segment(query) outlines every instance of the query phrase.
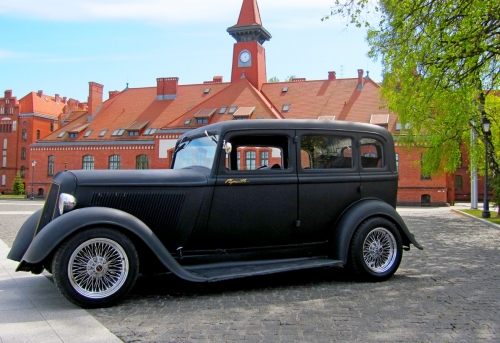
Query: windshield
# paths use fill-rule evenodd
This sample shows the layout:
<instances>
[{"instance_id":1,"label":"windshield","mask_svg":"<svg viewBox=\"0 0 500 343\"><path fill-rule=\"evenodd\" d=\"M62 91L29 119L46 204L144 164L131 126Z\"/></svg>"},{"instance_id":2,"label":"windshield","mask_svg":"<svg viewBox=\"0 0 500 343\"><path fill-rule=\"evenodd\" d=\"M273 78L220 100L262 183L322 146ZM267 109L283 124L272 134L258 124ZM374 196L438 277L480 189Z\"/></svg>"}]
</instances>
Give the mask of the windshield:
<instances>
[{"instance_id":1,"label":"windshield","mask_svg":"<svg viewBox=\"0 0 500 343\"><path fill-rule=\"evenodd\" d=\"M179 169L194 166L203 166L211 169L213 164L218 137L214 135L201 137L186 141L179 144L175 153L173 169Z\"/></svg>"}]
</instances>

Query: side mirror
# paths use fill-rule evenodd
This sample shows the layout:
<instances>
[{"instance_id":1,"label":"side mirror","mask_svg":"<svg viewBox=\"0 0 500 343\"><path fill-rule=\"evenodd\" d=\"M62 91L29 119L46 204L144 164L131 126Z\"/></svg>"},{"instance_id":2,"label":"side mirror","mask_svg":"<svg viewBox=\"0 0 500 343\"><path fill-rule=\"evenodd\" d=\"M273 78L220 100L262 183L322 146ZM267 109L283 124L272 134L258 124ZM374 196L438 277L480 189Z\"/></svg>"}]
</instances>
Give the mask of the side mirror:
<instances>
[{"instance_id":1,"label":"side mirror","mask_svg":"<svg viewBox=\"0 0 500 343\"><path fill-rule=\"evenodd\" d=\"M225 150L226 154L230 154L232 150L232 144L229 142L224 141L223 144L223 149Z\"/></svg>"}]
</instances>

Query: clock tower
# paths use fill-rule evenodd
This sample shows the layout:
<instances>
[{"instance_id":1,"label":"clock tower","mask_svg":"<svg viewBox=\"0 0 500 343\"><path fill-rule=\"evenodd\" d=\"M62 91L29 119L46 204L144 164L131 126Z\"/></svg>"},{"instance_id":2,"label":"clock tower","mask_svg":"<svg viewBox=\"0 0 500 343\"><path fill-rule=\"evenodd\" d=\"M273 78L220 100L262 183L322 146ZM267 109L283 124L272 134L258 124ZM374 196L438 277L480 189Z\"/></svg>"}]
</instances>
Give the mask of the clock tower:
<instances>
[{"instance_id":1,"label":"clock tower","mask_svg":"<svg viewBox=\"0 0 500 343\"><path fill-rule=\"evenodd\" d=\"M267 82L265 55L265 50L262 44L271 38L270 34L262 25L257 0L243 0L243 3L237 24L228 28L227 31L236 41L234 45L233 52L232 71L231 82L235 82L242 78L246 78L256 88L260 90L263 83Z\"/></svg>"}]
</instances>

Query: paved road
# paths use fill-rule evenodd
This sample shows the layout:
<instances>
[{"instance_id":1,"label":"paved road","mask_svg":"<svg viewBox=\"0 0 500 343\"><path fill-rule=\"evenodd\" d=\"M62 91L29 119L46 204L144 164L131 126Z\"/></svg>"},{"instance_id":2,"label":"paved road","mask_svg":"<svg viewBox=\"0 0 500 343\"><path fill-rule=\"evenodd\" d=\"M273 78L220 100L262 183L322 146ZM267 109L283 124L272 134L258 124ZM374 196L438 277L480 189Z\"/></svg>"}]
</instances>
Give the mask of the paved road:
<instances>
[{"instance_id":1,"label":"paved road","mask_svg":"<svg viewBox=\"0 0 500 343\"><path fill-rule=\"evenodd\" d=\"M384 283L355 283L334 270L322 270L298 272L205 285L188 284L168 275L142 278L126 299L114 307L88 311L112 332L126 342L357 342L500 342L500 250L500 231L453 212L448 208L434 208L418 209L400 208L399 211L425 250L414 249L404 253L402 264L395 277ZM20 205L15 207L0 202L0 238L10 246L16 229L26 218L25 214L3 214L9 211L26 211Z\"/></svg>"}]
</instances>

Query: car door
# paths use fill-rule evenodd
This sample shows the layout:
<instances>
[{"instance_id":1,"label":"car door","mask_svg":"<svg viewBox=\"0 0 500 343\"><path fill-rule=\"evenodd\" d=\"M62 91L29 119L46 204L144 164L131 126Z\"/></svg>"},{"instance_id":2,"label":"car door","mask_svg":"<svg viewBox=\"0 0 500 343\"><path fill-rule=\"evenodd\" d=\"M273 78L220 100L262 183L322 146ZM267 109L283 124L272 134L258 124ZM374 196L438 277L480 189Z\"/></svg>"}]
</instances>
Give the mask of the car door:
<instances>
[{"instance_id":1,"label":"car door","mask_svg":"<svg viewBox=\"0 0 500 343\"><path fill-rule=\"evenodd\" d=\"M211 247L221 249L281 246L294 243L297 223L297 177L295 165L295 154L291 153L293 142L293 131L287 130L269 132L270 131L230 132L222 139L227 142L232 144L234 150L219 161L212 203L207 230L207 240Z\"/></svg>"},{"instance_id":2,"label":"car door","mask_svg":"<svg viewBox=\"0 0 500 343\"><path fill-rule=\"evenodd\" d=\"M299 213L300 227L298 231L298 240L302 243L325 242L338 217L348 206L360 199L360 178L358 170L358 149L356 145L356 134L342 131L298 131L298 155Z\"/></svg>"}]
</instances>

